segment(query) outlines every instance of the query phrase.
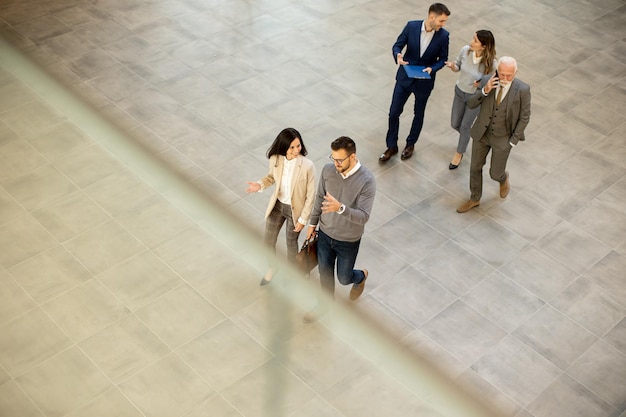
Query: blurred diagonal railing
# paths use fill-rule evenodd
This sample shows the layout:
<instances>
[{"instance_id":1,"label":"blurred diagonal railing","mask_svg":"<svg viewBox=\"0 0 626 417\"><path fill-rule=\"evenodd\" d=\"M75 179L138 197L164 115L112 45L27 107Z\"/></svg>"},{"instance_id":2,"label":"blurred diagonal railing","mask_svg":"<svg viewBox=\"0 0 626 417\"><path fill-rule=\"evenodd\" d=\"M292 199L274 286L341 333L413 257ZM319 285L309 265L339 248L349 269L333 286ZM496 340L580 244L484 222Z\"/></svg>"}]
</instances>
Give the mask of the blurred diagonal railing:
<instances>
[{"instance_id":1,"label":"blurred diagonal railing","mask_svg":"<svg viewBox=\"0 0 626 417\"><path fill-rule=\"evenodd\" d=\"M231 212L222 207L219 202L196 187L102 115L4 40L0 37L0 60L2 66L37 93L40 97L117 158L146 183L152 186L224 246L216 247L224 255L223 263L246 263L261 272L266 268L268 257L274 256L263 245L259 237ZM352 309L345 305L333 302L331 313L320 323L346 344L358 355L366 359L373 367L389 376L427 407L443 416L458 417L498 417L497 413L480 400L467 393L426 360L400 346L377 324L365 321ZM279 324L265 335L270 350L282 364L289 364L290 350L288 340L293 332L292 319L314 305L320 297L325 297L314 284L303 279L291 279L284 285L273 285L267 304L272 321ZM284 396L286 380L279 371L270 371L266 376L267 380L264 406L261 416L276 417L286 415L284 404L287 400ZM292 276L298 276L298 272L284 263L281 268ZM241 279L236 276L220 277L212 276L206 279ZM321 362L332 358L319 357ZM389 415L394 416L393 410L389 410Z\"/></svg>"}]
</instances>

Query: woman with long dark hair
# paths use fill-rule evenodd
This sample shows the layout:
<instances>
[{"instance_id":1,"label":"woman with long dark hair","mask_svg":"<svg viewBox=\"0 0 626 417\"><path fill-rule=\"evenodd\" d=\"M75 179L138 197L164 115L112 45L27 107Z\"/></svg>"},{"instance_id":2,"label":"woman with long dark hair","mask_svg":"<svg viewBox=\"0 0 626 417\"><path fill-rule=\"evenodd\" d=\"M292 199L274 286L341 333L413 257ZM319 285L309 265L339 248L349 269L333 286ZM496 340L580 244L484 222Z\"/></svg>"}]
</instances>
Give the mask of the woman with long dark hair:
<instances>
[{"instance_id":1,"label":"woman with long dark hair","mask_svg":"<svg viewBox=\"0 0 626 417\"><path fill-rule=\"evenodd\" d=\"M483 80L488 80L495 71L496 67L496 57L495 40L491 30L479 30L474 35L470 44L463 47L457 57L456 61L447 62L444 64L454 72L460 72L455 88L455 94L451 114L451 127L459 133L459 137L456 152L449 165L450 170L458 168L469 143L471 126L479 112L480 107L471 109L466 105L469 99L480 85Z\"/></svg>"},{"instance_id":2,"label":"woman with long dark hair","mask_svg":"<svg viewBox=\"0 0 626 417\"><path fill-rule=\"evenodd\" d=\"M286 128L281 131L267 151L267 156L269 160L269 170L266 176L256 182L248 182L247 193L254 193L262 191L271 186L276 184L266 211L265 243L275 251L278 235L282 226L286 221L286 241L288 260L294 263L298 248L298 241L299 233L309 221L315 197L315 170L313 162L306 157L307 151L300 134L296 129ZM277 269L276 265L271 264L259 285L268 285Z\"/></svg>"}]
</instances>

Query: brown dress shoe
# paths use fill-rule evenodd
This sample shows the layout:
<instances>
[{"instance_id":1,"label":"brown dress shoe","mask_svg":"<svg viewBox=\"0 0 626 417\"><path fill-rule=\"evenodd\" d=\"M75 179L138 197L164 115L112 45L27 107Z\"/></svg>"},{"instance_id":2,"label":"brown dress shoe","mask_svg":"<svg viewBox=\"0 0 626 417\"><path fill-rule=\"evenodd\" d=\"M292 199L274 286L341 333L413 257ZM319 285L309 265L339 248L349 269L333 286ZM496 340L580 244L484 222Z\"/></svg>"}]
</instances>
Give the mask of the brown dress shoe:
<instances>
[{"instance_id":1,"label":"brown dress shoe","mask_svg":"<svg viewBox=\"0 0 626 417\"><path fill-rule=\"evenodd\" d=\"M398 148L387 148L385 152L379 157L379 162L385 162L389 160L392 156L398 153Z\"/></svg>"},{"instance_id":2,"label":"brown dress shoe","mask_svg":"<svg viewBox=\"0 0 626 417\"><path fill-rule=\"evenodd\" d=\"M470 210L475 207L479 206L481 202L477 201L473 201L470 199L463 204L455 210L459 213L464 213Z\"/></svg>"},{"instance_id":3,"label":"brown dress shoe","mask_svg":"<svg viewBox=\"0 0 626 417\"><path fill-rule=\"evenodd\" d=\"M502 198L506 198L509 193L510 189L509 176L508 172L506 172L506 179L503 184L502 182L500 185L500 197Z\"/></svg>"},{"instance_id":4,"label":"brown dress shoe","mask_svg":"<svg viewBox=\"0 0 626 417\"><path fill-rule=\"evenodd\" d=\"M358 284L354 284L352 288L351 289L349 296L350 300L353 301L359 298L364 290L365 282L367 280L368 274L368 270L364 269L363 271L365 276L363 280Z\"/></svg>"},{"instance_id":5,"label":"brown dress shoe","mask_svg":"<svg viewBox=\"0 0 626 417\"><path fill-rule=\"evenodd\" d=\"M412 155L414 150L414 145L410 145L410 146L407 145L401 154L401 159L404 160L411 158Z\"/></svg>"}]
</instances>

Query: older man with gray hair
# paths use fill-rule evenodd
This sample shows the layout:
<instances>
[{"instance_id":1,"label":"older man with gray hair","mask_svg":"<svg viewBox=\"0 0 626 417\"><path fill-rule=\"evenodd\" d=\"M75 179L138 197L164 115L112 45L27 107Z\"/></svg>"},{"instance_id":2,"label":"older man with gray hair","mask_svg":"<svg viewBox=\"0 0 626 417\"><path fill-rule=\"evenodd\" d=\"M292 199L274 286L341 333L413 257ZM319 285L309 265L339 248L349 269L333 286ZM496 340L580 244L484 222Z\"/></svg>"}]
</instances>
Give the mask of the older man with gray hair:
<instances>
[{"instance_id":1,"label":"older man with gray hair","mask_svg":"<svg viewBox=\"0 0 626 417\"><path fill-rule=\"evenodd\" d=\"M482 172L488 153L492 151L490 170L490 177L500 183L500 198L506 198L510 190L509 175L505 168L511 149L517 145L519 141L525 140L524 132L530 120L531 108L531 100L530 87L516 77L518 68L516 60L512 57L504 56L499 59L496 72L485 84L482 89L476 91L467 103L470 108L480 107L480 111L471 129L471 136L473 140L470 173L470 199L457 208L457 212L464 213L479 205L482 194Z\"/></svg>"}]
</instances>

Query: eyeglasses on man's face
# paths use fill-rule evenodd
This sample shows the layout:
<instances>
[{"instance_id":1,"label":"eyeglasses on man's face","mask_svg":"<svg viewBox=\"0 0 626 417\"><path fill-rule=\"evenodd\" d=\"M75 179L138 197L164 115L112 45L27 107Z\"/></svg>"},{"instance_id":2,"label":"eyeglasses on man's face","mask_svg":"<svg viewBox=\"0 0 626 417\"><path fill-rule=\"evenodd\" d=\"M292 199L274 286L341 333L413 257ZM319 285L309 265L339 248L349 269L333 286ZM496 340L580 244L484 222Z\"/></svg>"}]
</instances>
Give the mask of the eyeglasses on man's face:
<instances>
[{"instance_id":1,"label":"eyeglasses on man's face","mask_svg":"<svg viewBox=\"0 0 626 417\"><path fill-rule=\"evenodd\" d=\"M331 156L333 155L329 155L329 159L336 164L340 165L344 164L342 163L347 160L352 154L349 154L349 155L342 159L336 159Z\"/></svg>"}]
</instances>

